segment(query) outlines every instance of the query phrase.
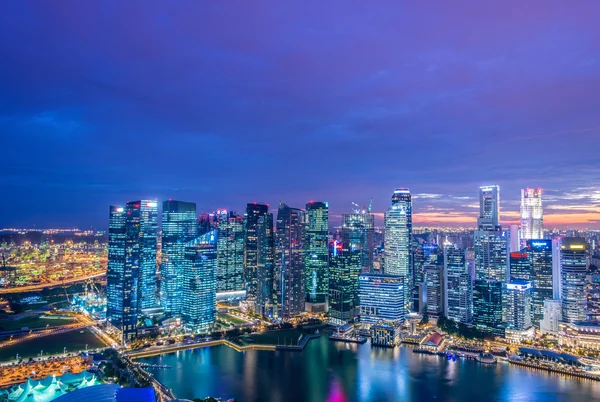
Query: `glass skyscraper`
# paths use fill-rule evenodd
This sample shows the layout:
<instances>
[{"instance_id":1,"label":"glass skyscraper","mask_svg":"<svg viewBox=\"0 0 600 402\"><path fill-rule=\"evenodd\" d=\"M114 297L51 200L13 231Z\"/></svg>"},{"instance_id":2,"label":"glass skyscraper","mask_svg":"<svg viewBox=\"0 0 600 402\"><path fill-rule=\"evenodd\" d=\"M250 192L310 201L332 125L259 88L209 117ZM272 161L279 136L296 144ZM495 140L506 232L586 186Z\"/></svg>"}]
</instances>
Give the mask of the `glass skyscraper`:
<instances>
[{"instance_id":1,"label":"glass skyscraper","mask_svg":"<svg viewBox=\"0 0 600 402\"><path fill-rule=\"evenodd\" d=\"M306 205L306 216L307 222L306 226L305 280L306 310L314 312L325 312L327 307L327 297L329 293L328 234L328 202L310 202Z\"/></svg>"},{"instance_id":2,"label":"glass skyscraper","mask_svg":"<svg viewBox=\"0 0 600 402\"><path fill-rule=\"evenodd\" d=\"M173 315L181 314L183 294L183 278L185 245L197 237L196 203L169 200L163 202L162 219L162 243L161 279L160 300L165 313Z\"/></svg>"},{"instance_id":3,"label":"glass skyscraper","mask_svg":"<svg viewBox=\"0 0 600 402\"><path fill-rule=\"evenodd\" d=\"M329 314L332 320L336 324L344 324L353 319L359 302L358 295L358 280L361 269L361 257L360 250L347 243L334 241L331 245L331 250L329 260Z\"/></svg>"},{"instance_id":4,"label":"glass skyscraper","mask_svg":"<svg viewBox=\"0 0 600 402\"><path fill-rule=\"evenodd\" d=\"M107 321L120 330L123 329L123 308L125 296L124 289L126 285L130 290L132 283L125 284L125 265L126 213L124 207L110 206L109 225L108 252L107 287L106 286L107 302ZM131 291L128 289L127 297L131 297ZM128 277L130 283L131 275L129 272Z\"/></svg>"},{"instance_id":5,"label":"glass skyscraper","mask_svg":"<svg viewBox=\"0 0 600 402\"><path fill-rule=\"evenodd\" d=\"M500 191L499 186L495 185L483 186L479 188L480 211L480 215L478 219L478 228L481 230L497 230L500 225L499 217L500 215L500 196L499 198Z\"/></svg>"},{"instance_id":6,"label":"glass skyscraper","mask_svg":"<svg viewBox=\"0 0 600 402\"><path fill-rule=\"evenodd\" d=\"M399 276L403 279L404 287L404 301L408 312L413 287L415 286L413 278L412 266L410 257L411 253L410 247L412 234L412 204L410 191L407 189L396 189L392 196L392 204L385 213L384 220L384 274Z\"/></svg>"},{"instance_id":7,"label":"glass skyscraper","mask_svg":"<svg viewBox=\"0 0 600 402\"><path fill-rule=\"evenodd\" d=\"M489 279L498 280L503 282L507 282L508 259L508 244L506 232L499 230L490 231L486 230L478 230L474 232L474 246L475 268L476 279Z\"/></svg>"},{"instance_id":8,"label":"glass skyscraper","mask_svg":"<svg viewBox=\"0 0 600 402\"><path fill-rule=\"evenodd\" d=\"M522 252L511 252L509 257L510 265L510 281L517 280L523 280L528 281L532 280L533 276L531 261L529 254L525 250Z\"/></svg>"},{"instance_id":9,"label":"glass skyscraper","mask_svg":"<svg viewBox=\"0 0 600 402\"><path fill-rule=\"evenodd\" d=\"M255 310L257 313L269 318L273 318L278 316L275 282L274 249L273 215L270 213L264 213L257 217L255 228L257 249L256 258L256 279Z\"/></svg>"},{"instance_id":10,"label":"glass skyscraper","mask_svg":"<svg viewBox=\"0 0 600 402\"><path fill-rule=\"evenodd\" d=\"M264 226L269 221L266 217L270 215L268 211L268 205L264 204L251 203L247 204L245 217L244 260L244 278L248 301L252 304L256 300L258 289L259 252L262 258L266 257L266 250L259 250L265 244L264 239L259 236L265 233ZM263 269L265 264L263 260Z\"/></svg>"},{"instance_id":11,"label":"glass skyscraper","mask_svg":"<svg viewBox=\"0 0 600 402\"><path fill-rule=\"evenodd\" d=\"M472 321L472 296L473 298L472 279L468 269L466 259L466 250L453 246L448 246L444 252L444 300L444 313L446 317L457 322L468 323Z\"/></svg>"},{"instance_id":12,"label":"glass skyscraper","mask_svg":"<svg viewBox=\"0 0 600 402\"><path fill-rule=\"evenodd\" d=\"M544 302L553 298L553 253L551 240L528 240L526 250L531 266L532 274L531 278L533 286L532 304L533 308L532 322L538 329L543 318Z\"/></svg>"},{"instance_id":13,"label":"glass skyscraper","mask_svg":"<svg viewBox=\"0 0 600 402\"><path fill-rule=\"evenodd\" d=\"M280 317L289 318L299 314L304 311L305 297L305 225L305 212L300 209L290 207L280 202L277 216L275 246L275 274L278 311Z\"/></svg>"},{"instance_id":14,"label":"glass skyscraper","mask_svg":"<svg viewBox=\"0 0 600 402\"><path fill-rule=\"evenodd\" d=\"M403 322L405 316L403 282L401 277L388 275L368 274L359 274L359 307L360 322L371 325L376 324L380 321L391 321L399 323Z\"/></svg>"},{"instance_id":15,"label":"glass skyscraper","mask_svg":"<svg viewBox=\"0 0 600 402\"><path fill-rule=\"evenodd\" d=\"M587 256L585 240L581 238L567 237L562 239L561 250L561 265L562 317L565 322L571 323L586 320L587 301L586 292L586 286Z\"/></svg>"},{"instance_id":16,"label":"glass skyscraper","mask_svg":"<svg viewBox=\"0 0 600 402\"><path fill-rule=\"evenodd\" d=\"M213 229L189 242L185 246L183 278L183 302L182 317L185 329L195 333L208 333L214 324L216 316L216 282L217 244L218 232Z\"/></svg>"},{"instance_id":17,"label":"glass skyscraper","mask_svg":"<svg viewBox=\"0 0 600 402\"><path fill-rule=\"evenodd\" d=\"M225 210L217 211L219 233L217 247L217 292L239 291L244 289L244 217L239 215L234 212L229 212Z\"/></svg>"},{"instance_id":18,"label":"glass skyscraper","mask_svg":"<svg viewBox=\"0 0 600 402\"><path fill-rule=\"evenodd\" d=\"M532 314L531 302L532 298L532 283L529 281L516 279L506 284L506 288L504 296L504 320L507 329L523 331L531 328L532 324L531 318Z\"/></svg>"},{"instance_id":19,"label":"glass skyscraper","mask_svg":"<svg viewBox=\"0 0 600 402\"><path fill-rule=\"evenodd\" d=\"M354 249L359 251L361 258L361 273L371 273L373 270L374 244L374 215L364 210L362 211L358 210L353 213L342 215L342 239L344 243L351 244Z\"/></svg>"},{"instance_id":20,"label":"glass skyscraper","mask_svg":"<svg viewBox=\"0 0 600 402\"><path fill-rule=\"evenodd\" d=\"M542 195L542 189L537 189L527 188L521 190L521 206L520 210L521 226L521 237L524 241L534 239L543 239L543 218Z\"/></svg>"},{"instance_id":21,"label":"glass skyscraper","mask_svg":"<svg viewBox=\"0 0 600 402\"><path fill-rule=\"evenodd\" d=\"M444 300L442 292L443 292L443 272L441 266L434 264L426 264L423 268L426 297L426 311L429 316L439 317L443 314Z\"/></svg>"},{"instance_id":22,"label":"glass skyscraper","mask_svg":"<svg viewBox=\"0 0 600 402\"><path fill-rule=\"evenodd\" d=\"M504 334L503 330L501 327L503 319L503 290L506 285L505 282L494 280L475 280L473 284L473 324L484 330L500 335Z\"/></svg>"}]
</instances>

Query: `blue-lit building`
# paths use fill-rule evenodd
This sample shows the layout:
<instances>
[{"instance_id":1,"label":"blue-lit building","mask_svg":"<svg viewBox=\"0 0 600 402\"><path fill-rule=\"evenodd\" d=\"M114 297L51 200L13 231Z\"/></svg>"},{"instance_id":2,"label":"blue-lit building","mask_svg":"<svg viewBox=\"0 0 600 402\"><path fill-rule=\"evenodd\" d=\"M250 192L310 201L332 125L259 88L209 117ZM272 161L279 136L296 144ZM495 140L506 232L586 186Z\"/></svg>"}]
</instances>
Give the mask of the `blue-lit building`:
<instances>
[{"instance_id":1,"label":"blue-lit building","mask_svg":"<svg viewBox=\"0 0 600 402\"><path fill-rule=\"evenodd\" d=\"M510 280L524 280L528 281L532 280L533 275L531 263L528 253L525 249L521 252L511 252L509 256L510 272Z\"/></svg>"},{"instance_id":2,"label":"blue-lit building","mask_svg":"<svg viewBox=\"0 0 600 402\"><path fill-rule=\"evenodd\" d=\"M543 240L537 239L535 240L528 240L526 251L531 265L533 290L532 301L533 310L532 321L533 325L539 328L544 316L544 301L553 299L553 259L552 240Z\"/></svg>"},{"instance_id":3,"label":"blue-lit building","mask_svg":"<svg viewBox=\"0 0 600 402\"><path fill-rule=\"evenodd\" d=\"M327 311L327 299L329 292L329 269L328 258L329 254L328 227L328 203L311 201L306 206L305 277L305 290L306 302L305 306L307 311L318 313Z\"/></svg>"},{"instance_id":4,"label":"blue-lit building","mask_svg":"<svg viewBox=\"0 0 600 402\"><path fill-rule=\"evenodd\" d=\"M361 273L371 273L373 270L374 248L374 214L370 213L367 209L362 210L358 209L351 213L342 215L342 241L351 245L354 249L359 251L361 262Z\"/></svg>"},{"instance_id":5,"label":"blue-lit building","mask_svg":"<svg viewBox=\"0 0 600 402\"><path fill-rule=\"evenodd\" d=\"M245 253L244 260L244 275L245 287L247 294L247 298L252 308L258 311L256 307L259 290L258 280L259 276L259 266L262 271L261 275L263 280L263 286L265 279L269 280L269 276L265 278L266 270L272 271L273 259L272 215L268 210L268 204L248 203L245 216L245 228L244 249ZM271 222L271 231L267 230L268 223ZM270 235L270 240L264 237ZM272 275L270 279L272 282Z\"/></svg>"},{"instance_id":6,"label":"blue-lit building","mask_svg":"<svg viewBox=\"0 0 600 402\"><path fill-rule=\"evenodd\" d=\"M508 269L508 242L507 233L502 230L478 230L474 232L474 243L475 273L476 279L480 279L484 280L489 279L501 281L506 283L508 279L507 273Z\"/></svg>"},{"instance_id":7,"label":"blue-lit building","mask_svg":"<svg viewBox=\"0 0 600 402\"><path fill-rule=\"evenodd\" d=\"M183 304L182 317L185 328L190 331L197 333L204 333L209 332L215 322L216 314L216 283L217 247L218 231L213 229L189 242L185 246L183 281Z\"/></svg>"},{"instance_id":8,"label":"blue-lit building","mask_svg":"<svg viewBox=\"0 0 600 402\"><path fill-rule=\"evenodd\" d=\"M581 238L567 237L562 239L561 248L561 278L562 318L565 322L572 323L586 320L587 316L587 304L586 289L587 281L586 277L587 269L587 255L585 239Z\"/></svg>"},{"instance_id":9,"label":"blue-lit building","mask_svg":"<svg viewBox=\"0 0 600 402\"><path fill-rule=\"evenodd\" d=\"M506 284L504 296L504 322L507 328L522 331L531 328L532 324L532 310L531 305L533 285L531 281L516 279Z\"/></svg>"},{"instance_id":10,"label":"blue-lit building","mask_svg":"<svg viewBox=\"0 0 600 402\"><path fill-rule=\"evenodd\" d=\"M361 269L361 257L360 250L347 243L335 241L331 244L329 262L329 314L333 323L339 325L347 323L354 318L359 303L358 290L358 280Z\"/></svg>"},{"instance_id":11,"label":"blue-lit building","mask_svg":"<svg viewBox=\"0 0 600 402\"><path fill-rule=\"evenodd\" d=\"M232 211L219 210L217 211L219 234L217 249L217 292L231 292L242 291L244 288L244 217Z\"/></svg>"},{"instance_id":12,"label":"blue-lit building","mask_svg":"<svg viewBox=\"0 0 600 402\"><path fill-rule=\"evenodd\" d=\"M371 325L379 323L380 321L393 322L401 324L404 320L405 315L404 302L404 289L403 278L399 276L371 274L360 274L358 279L359 283L359 307L360 322L366 324Z\"/></svg>"},{"instance_id":13,"label":"blue-lit building","mask_svg":"<svg viewBox=\"0 0 600 402\"><path fill-rule=\"evenodd\" d=\"M123 305L125 296L124 292L125 266L125 250L126 228L125 224L126 216L125 208L116 206L110 206L108 241L108 258L107 281L106 293L107 295L107 310L106 315L109 322L118 329L122 329L123 325ZM132 285L128 283L128 288Z\"/></svg>"},{"instance_id":14,"label":"blue-lit building","mask_svg":"<svg viewBox=\"0 0 600 402\"><path fill-rule=\"evenodd\" d=\"M185 245L197 237L198 228L196 214L196 203L169 200L163 202L162 219L162 242L161 283L160 296L161 304L166 314L177 315L182 312L183 293L183 273L184 267Z\"/></svg>"},{"instance_id":15,"label":"blue-lit building","mask_svg":"<svg viewBox=\"0 0 600 402\"><path fill-rule=\"evenodd\" d=\"M454 246L450 246L445 249L444 256L444 273L443 277L444 285L444 313L446 317L457 322L468 323L472 321L472 302L473 298L472 279L467 267L466 254L466 250Z\"/></svg>"},{"instance_id":16,"label":"blue-lit building","mask_svg":"<svg viewBox=\"0 0 600 402\"><path fill-rule=\"evenodd\" d=\"M503 320L503 291L505 287L505 282L494 280L482 280L478 279L473 282L473 322L478 328L500 336L504 336L504 330L502 326Z\"/></svg>"}]
</instances>

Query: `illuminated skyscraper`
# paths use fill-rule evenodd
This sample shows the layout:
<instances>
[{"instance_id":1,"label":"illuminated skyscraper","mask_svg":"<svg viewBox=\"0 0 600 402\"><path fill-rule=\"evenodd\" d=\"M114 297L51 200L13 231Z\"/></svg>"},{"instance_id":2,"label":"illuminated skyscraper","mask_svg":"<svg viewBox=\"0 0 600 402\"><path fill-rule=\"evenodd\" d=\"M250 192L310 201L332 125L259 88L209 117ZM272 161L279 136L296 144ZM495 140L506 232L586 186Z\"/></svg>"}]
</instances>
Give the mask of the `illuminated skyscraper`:
<instances>
[{"instance_id":1,"label":"illuminated skyscraper","mask_svg":"<svg viewBox=\"0 0 600 402\"><path fill-rule=\"evenodd\" d=\"M544 317L544 301L553 299L553 253L551 240L528 240L526 250L531 267L532 272L531 279L533 287L532 292L532 321L533 325L539 328L540 324Z\"/></svg>"},{"instance_id":2,"label":"illuminated skyscraper","mask_svg":"<svg viewBox=\"0 0 600 402\"><path fill-rule=\"evenodd\" d=\"M219 233L217 247L217 292L239 291L244 289L244 218L234 212L228 212L224 210L217 211Z\"/></svg>"},{"instance_id":3,"label":"illuminated skyscraper","mask_svg":"<svg viewBox=\"0 0 600 402\"><path fill-rule=\"evenodd\" d=\"M472 279L467 266L465 250L452 246L448 246L444 252L444 313L446 317L457 322L470 323L472 318L472 290Z\"/></svg>"},{"instance_id":4,"label":"illuminated skyscraper","mask_svg":"<svg viewBox=\"0 0 600 402\"><path fill-rule=\"evenodd\" d=\"M586 289L587 254L585 240L582 238L567 237L562 240L561 251L561 263L562 317L565 322L571 322L584 321L586 317L587 304Z\"/></svg>"},{"instance_id":5,"label":"illuminated skyscraper","mask_svg":"<svg viewBox=\"0 0 600 402\"><path fill-rule=\"evenodd\" d=\"M524 240L539 239L543 239L543 218L542 195L542 189L537 189L527 188L521 190L521 207L520 211L521 223L521 238Z\"/></svg>"},{"instance_id":6,"label":"illuminated skyscraper","mask_svg":"<svg viewBox=\"0 0 600 402\"><path fill-rule=\"evenodd\" d=\"M505 335L502 326L503 319L503 310L502 301L503 290L506 285L505 282L494 280L475 280L473 284L473 324L483 330L499 335Z\"/></svg>"},{"instance_id":7,"label":"illuminated skyscraper","mask_svg":"<svg viewBox=\"0 0 600 402\"><path fill-rule=\"evenodd\" d=\"M305 212L300 209L289 207L285 204L280 202L278 210L275 243L275 273L277 300L279 317L289 318L299 314L304 311L305 301L305 283L304 279L305 271Z\"/></svg>"},{"instance_id":8,"label":"illuminated skyscraper","mask_svg":"<svg viewBox=\"0 0 600 402\"><path fill-rule=\"evenodd\" d=\"M479 197L480 199L480 215L478 219L478 229L483 230L497 230L500 225L499 217L500 201L499 195L500 191L498 185L494 185L490 186L484 186L480 187Z\"/></svg>"},{"instance_id":9,"label":"illuminated skyscraper","mask_svg":"<svg viewBox=\"0 0 600 402\"><path fill-rule=\"evenodd\" d=\"M517 280L532 281L533 275L530 257L526 251L522 252L511 252L509 257L510 265L510 281Z\"/></svg>"},{"instance_id":10,"label":"illuminated skyscraper","mask_svg":"<svg viewBox=\"0 0 600 402\"><path fill-rule=\"evenodd\" d=\"M402 280L399 276L368 274L360 274L359 279L359 312L361 324L374 325L381 321L387 322L402 323L405 317L403 284Z\"/></svg>"},{"instance_id":11,"label":"illuminated skyscraper","mask_svg":"<svg viewBox=\"0 0 600 402\"><path fill-rule=\"evenodd\" d=\"M328 236L328 202L309 202L306 206L306 216L307 222L306 229L305 278L306 310L314 312L325 312L327 308L327 297L329 293Z\"/></svg>"},{"instance_id":12,"label":"illuminated skyscraper","mask_svg":"<svg viewBox=\"0 0 600 402\"><path fill-rule=\"evenodd\" d=\"M245 242L244 271L244 278L248 301L252 304L256 300L258 289L258 285L259 249L265 243L264 239L259 238L259 235L267 232L263 230L261 233L261 225L267 224L265 217L269 216L268 205L264 204L250 203L247 206L245 218ZM263 250L261 256L266 258L267 251ZM262 265L264 269L265 261L263 260Z\"/></svg>"},{"instance_id":13,"label":"illuminated skyscraper","mask_svg":"<svg viewBox=\"0 0 600 402\"><path fill-rule=\"evenodd\" d=\"M361 273L369 273L373 271L374 241L374 215L366 210L360 210L356 209L354 213L342 215L342 241L351 244L354 249L359 251L361 258Z\"/></svg>"},{"instance_id":14,"label":"illuminated skyscraper","mask_svg":"<svg viewBox=\"0 0 600 402\"><path fill-rule=\"evenodd\" d=\"M489 279L498 280L503 282L507 282L508 258L508 246L506 232L499 230L490 231L484 230L478 230L474 232L474 246L475 268L476 279Z\"/></svg>"},{"instance_id":15,"label":"illuminated skyscraper","mask_svg":"<svg viewBox=\"0 0 600 402\"><path fill-rule=\"evenodd\" d=\"M351 244L334 241L331 245L331 251L329 259L329 314L334 323L339 324L344 324L351 320L354 316L359 303L358 290L358 280L361 269L361 259L360 251L352 246Z\"/></svg>"},{"instance_id":16,"label":"illuminated skyscraper","mask_svg":"<svg viewBox=\"0 0 600 402\"><path fill-rule=\"evenodd\" d=\"M124 287L128 287L127 297L131 297L131 280L125 285L125 263L126 215L124 207L110 206L109 225L108 252L107 286L106 290L107 298L107 320L118 329L122 329L123 325L123 308L125 296ZM129 273L128 278L132 277Z\"/></svg>"},{"instance_id":17,"label":"illuminated skyscraper","mask_svg":"<svg viewBox=\"0 0 600 402\"><path fill-rule=\"evenodd\" d=\"M182 317L184 325L188 330L198 333L206 333L210 331L215 321L216 315L216 284L217 242L218 232L214 229L185 244L183 279L183 302Z\"/></svg>"},{"instance_id":18,"label":"illuminated skyscraper","mask_svg":"<svg viewBox=\"0 0 600 402\"><path fill-rule=\"evenodd\" d=\"M197 237L196 203L169 200L163 202L162 219L162 246L161 279L160 300L165 312L169 314L176 315L181 313L183 296L183 277L185 248L186 244Z\"/></svg>"},{"instance_id":19,"label":"illuminated skyscraper","mask_svg":"<svg viewBox=\"0 0 600 402\"><path fill-rule=\"evenodd\" d=\"M444 281L443 274L443 267L435 264L426 264L423 269L426 289L426 311L429 316L438 317L444 314L444 297L443 292L444 288L443 285Z\"/></svg>"},{"instance_id":20,"label":"illuminated skyscraper","mask_svg":"<svg viewBox=\"0 0 600 402\"><path fill-rule=\"evenodd\" d=\"M392 197L392 204L385 213L384 220L384 226L385 230L384 239L384 270L385 274L399 276L403 279L405 296L404 299L408 312L413 289L415 287L410 256L411 252L410 248L412 233L412 204L410 191L407 189L396 189Z\"/></svg>"},{"instance_id":21,"label":"illuminated skyscraper","mask_svg":"<svg viewBox=\"0 0 600 402\"><path fill-rule=\"evenodd\" d=\"M516 279L506 284L506 289L504 295L504 319L507 330L518 331L524 331L532 328L532 324L531 318L532 314L531 302L532 296L532 283L528 281Z\"/></svg>"}]
</instances>

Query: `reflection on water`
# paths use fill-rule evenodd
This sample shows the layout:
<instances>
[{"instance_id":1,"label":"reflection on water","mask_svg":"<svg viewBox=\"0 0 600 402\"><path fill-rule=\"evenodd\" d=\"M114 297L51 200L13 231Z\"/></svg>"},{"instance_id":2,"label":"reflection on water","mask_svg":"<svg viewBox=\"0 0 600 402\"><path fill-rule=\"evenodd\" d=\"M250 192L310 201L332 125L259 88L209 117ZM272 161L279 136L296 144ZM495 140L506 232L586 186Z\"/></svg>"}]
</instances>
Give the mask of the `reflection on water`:
<instances>
[{"instance_id":1,"label":"reflection on water","mask_svg":"<svg viewBox=\"0 0 600 402\"><path fill-rule=\"evenodd\" d=\"M439 357L412 353L409 347L390 349L372 347L368 344L360 345L331 342L325 336L310 342L303 352L259 351L237 352L225 346L209 347L173 353L140 360L144 362L170 365L172 369L154 369L153 373L158 380L173 390L177 397L190 399L211 396L236 399L240 402L267 401L285 402L420 401L465 401L469 400L494 401L590 401L600 399L600 383L574 379L527 369L511 367L506 363L484 365L471 361L448 361Z\"/></svg>"}]
</instances>

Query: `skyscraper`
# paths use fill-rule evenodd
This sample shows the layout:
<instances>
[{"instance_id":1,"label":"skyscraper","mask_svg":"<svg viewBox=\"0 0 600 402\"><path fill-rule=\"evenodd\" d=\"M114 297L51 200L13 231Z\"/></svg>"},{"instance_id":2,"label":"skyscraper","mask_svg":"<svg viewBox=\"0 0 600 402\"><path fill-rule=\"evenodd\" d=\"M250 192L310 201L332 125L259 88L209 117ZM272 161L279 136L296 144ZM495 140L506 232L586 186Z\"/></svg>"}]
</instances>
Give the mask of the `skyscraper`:
<instances>
[{"instance_id":1,"label":"skyscraper","mask_svg":"<svg viewBox=\"0 0 600 402\"><path fill-rule=\"evenodd\" d=\"M358 280L361 269L361 255L359 249L353 248L351 244L334 241L331 245L331 251L329 259L329 314L332 320L336 324L344 324L351 320L354 316L359 303L358 290Z\"/></svg>"},{"instance_id":2,"label":"skyscraper","mask_svg":"<svg viewBox=\"0 0 600 402\"><path fill-rule=\"evenodd\" d=\"M486 331L503 336L504 332L501 326L503 319L502 296L505 283L497 280L475 280L473 284L473 324Z\"/></svg>"},{"instance_id":3,"label":"skyscraper","mask_svg":"<svg viewBox=\"0 0 600 402\"><path fill-rule=\"evenodd\" d=\"M278 211L275 244L275 271L277 302L280 317L289 318L299 314L304 311L305 297L305 282L304 278L305 260L305 212L300 209L290 207L280 201Z\"/></svg>"},{"instance_id":4,"label":"skyscraper","mask_svg":"<svg viewBox=\"0 0 600 402\"><path fill-rule=\"evenodd\" d=\"M507 240L506 232L499 230L478 230L474 232L474 246L475 268L476 279L489 279L498 280L503 282L507 282L508 259Z\"/></svg>"},{"instance_id":5,"label":"skyscraper","mask_svg":"<svg viewBox=\"0 0 600 402\"><path fill-rule=\"evenodd\" d=\"M480 215L478 219L478 228L481 230L497 230L500 225L499 217L500 203L499 195L500 191L499 186L495 185L490 186L484 186L480 187L479 195L480 203Z\"/></svg>"},{"instance_id":6,"label":"skyscraper","mask_svg":"<svg viewBox=\"0 0 600 402\"><path fill-rule=\"evenodd\" d=\"M306 216L307 222L306 227L305 280L306 310L314 312L325 312L327 308L327 297L329 293L328 238L328 202L311 202L306 205Z\"/></svg>"},{"instance_id":7,"label":"skyscraper","mask_svg":"<svg viewBox=\"0 0 600 402\"><path fill-rule=\"evenodd\" d=\"M526 248L531 267L532 273L531 279L533 287L532 292L532 321L533 325L539 328L544 315L543 311L545 301L553 299L553 281L552 240L528 240Z\"/></svg>"},{"instance_id":8,"label":"skyscraper","mask_svg":"<svg viewBox=\"0 0 600 402\"><path fill-rule=\"evenodd\" d=\"M443 267L435 264L426 264L423 268L425 280L427 305L426 309L428 316L438 317L444 314L444 304L443 285L444 281L443 274Z\"/></svg>"},{"instance_id":9,"label":"skyscraper","mask_svg":"<svg viewBox=\"0 0 600 402\"><path fill-rule=\"evenodd\" d=\"M373 271L374 241L374 215L366 210L362 210L356 209L353 214L342 214L342 238L344 243L351 244L354 249L359 251L361 258L361 273L369 273Z\"/></svg>"},{"instance_id":10,"label":"skyscraper","mask_svg":"<svg viewBox=\"0 0 600 402\"><path fill-rule=\"evenodd\" d=\"M407 189L396 189L392 196L392 204L385 213L384 220L384 270L385 274L399 276L403 279L405 296L404 301L408 312L412 294L412 289L415 287L410 256L411 252L410 248L412 233L412 204L410 191Z\"/></svg>"},{"instance_id":11,"label":"skyscraper","mask_svg":"<svg viewBox=\"0 0 600 402\"><path fill-rule=\"evenodd\" d=\"M366 324L372 325L382 321L401 323L404 321L405 313L403 296L404 297L402 278L397 276L370 274L360 274L359 279L359 307L360 322Z\"/></svg>"},{"instance_id":12,"label":"skyscraper","mask_svg":"<svg viewBox=\"0 0 600 402\"><path fill-rule=\"evenodd\" d=\"M184 254L182 318L185 327L192 332L201 333L209 332L215 322L216 314L216 282L217 244L218 232L213 229L186 244Z\"/></svg>"},{"instance_id":13,"label":"skyscraper","mask_svg":"<svg viewBox=\"0 0 600 402\"><path fill-rule=\"evenodd\" d=\"M511 252L509 257L510 265L510 281L517 280L522 280L529 281L533 279L533 275L530 257L526 251L521 252Z\"/></svg>"},{"instance_id":14,"label":"skyscraper","mask_svg":"<svg viewBox=\"0 0 600 402\"><path fill-rule=\"evenodd\" d=\"M244 218L232 211L221 210L217 211L219 232L217 246L217 292L239 291L244 289Z\"/></svg>"},{"instance_id":15,"label":"skyscraper","mask_svg":"<svg viewBox=\"0 0 600 402\"><path fill-rule=\"evenodd\" d=\"M571 322L584 321L586 317L587 304L586 289L587 254L585 240L581 238L567 237L562 240L561 250L562 302L562 317L565 322Z\"/></svg>"},{"instance_id":16,"label":"skyscraper","mask_svg":"<svg viewBox=\"0 0 600 402\"><path fill-rule=\"evenodd\" d=\"M107 315L108 321L121 331L123 343L136 337L136 326L143 309L157 307L156 253L157 249L157 202L152 200L141 200L127 203L125 208L110 206L109 229L109 251L107 277Z\"/></svg>"},{"instance_id":17,"label":"skyscraper","mask_svg":"<svg viewBox=\"0 0 600 402\"><path fill-rule=\"evenodd\" d=\"M198 229L196 215L196 203L169 200L163 202L162 221L162 242L161 283L160 296L161 304L167 314L177 315L181 313L183 296L183 277L185 249L185 245L196 238Z\"/></svg>"},{"instance_id":18,"label":"skyscraper","mask_svg":"<svg viewBox=\"0 0 600 402\"><path fill-rule=\"evenodd\" d=\"M273 215L269 212L258 217L256 224L257 246L257 257L255 311L265 317L272 318L278 317L277 302L275 291L274 243L273 220Z\"/></svg>"},{"instance_id":19,"label":"skyscraper","mask_svg":"<svg viewBox=\"0 0 600 402\"><path fill-rule=\"evenodd\" d=\"M244 250L244 278L248 301L253 307L256 300L258 289L258 282L259 250L264 241L259 237L261 226L267 223L265 217L269 215L267 204L247 203L245 219L245 236L244 241L245 245ZM265 256L264 250L261 256Z\"/></svg>"},{"instance_id":20,"label":"skyscraper","mask_svg":"<svg viewBox=\"0 0 600 402\"><path fill-rule=\"evenodd\" d=\"M531 339L535 336L535 331L532 325L532 307L531 303L532 297L532 282L520 279L516 279L506 284L506 288L504 293L503 312L505 328L505 337L509 342L516 343L521 343L527 339Z\"/></svg>"},{"instance_id":21,"label":"skyscraper","mask_svg":"<svg viewBox=\"0 0 600 402\"><path fill-rule=\"evenodd\" d=\"M472 291L472 279L467 267L466 256L466 251L455 246L450 246L445 248L444 255L444 313L446 317L457 322L467 323L471 322L472 316L472 300L473 296Z\"/></svg>"},{"instance_id":22,"label":"skyscraper","mask_svg":"<svg viewBox=\"0 0 600 402\"><path fill-rule=\"evenodd\" d=\"M537 189L527 188L521 190L521 206L520 210L521 226L521 238L524 240L539 239L543 239L543 219L542 196L542 189Z\"/></svg>"}]
</instances>

